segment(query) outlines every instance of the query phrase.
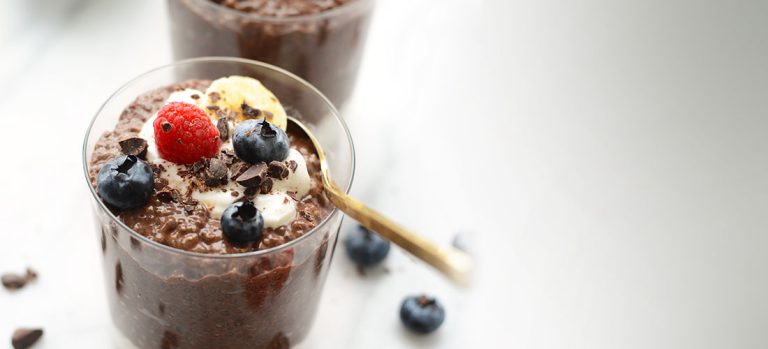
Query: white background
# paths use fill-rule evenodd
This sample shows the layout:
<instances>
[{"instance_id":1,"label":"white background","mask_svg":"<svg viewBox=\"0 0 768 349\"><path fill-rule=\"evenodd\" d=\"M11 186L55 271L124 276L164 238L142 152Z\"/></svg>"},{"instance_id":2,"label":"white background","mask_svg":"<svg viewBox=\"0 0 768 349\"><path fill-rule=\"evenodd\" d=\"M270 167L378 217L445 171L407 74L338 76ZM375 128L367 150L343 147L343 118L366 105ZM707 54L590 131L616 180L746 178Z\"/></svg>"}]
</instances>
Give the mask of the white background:
<instances>
[{"instance_id":1,"label":"white background","mask_svg":"<svg viewBox=\"0 0 768 349\"><path fill-rule=\"evenodd\" d=\"M419 263L396 250L382 267L361 278L339 248L314 329L303 348L461 348L482 346L524 348L768 348L768 46L768 4L764 1L631 1L379 0L356 93L345 111L357 148L359 161L354 193L380 210L441 243L447 244L458 231L466 232L478 261L475 284L468 290L457 289ZM98 252L80 160L81 140L89 120L108 95L133 76L171 60L165 5L160 0L108 1L0 0L0 219L0 271L20 271L28 265L39 269L40 280L19 292L0 291L0 342L6 344L15 326L43 326L47 333L38 348L104 348L112 345ZM400 325L396 312L403 295L422 291L436 294L447 306L447 321L437 333L427 337L410 336Z\"/></svg>"}]
</instances>

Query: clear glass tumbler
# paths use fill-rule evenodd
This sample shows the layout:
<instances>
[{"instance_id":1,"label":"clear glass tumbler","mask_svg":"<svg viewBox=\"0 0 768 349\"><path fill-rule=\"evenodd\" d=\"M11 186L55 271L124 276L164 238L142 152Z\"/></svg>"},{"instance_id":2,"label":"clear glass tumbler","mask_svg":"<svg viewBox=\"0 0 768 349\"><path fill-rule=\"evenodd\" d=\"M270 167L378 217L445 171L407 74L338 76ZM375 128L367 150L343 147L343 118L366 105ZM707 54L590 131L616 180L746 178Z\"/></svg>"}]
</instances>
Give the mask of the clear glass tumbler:
<instances>
[{"instance_id":1,"label":"clear glass tumbler","mask_svg":"<svg viewBox=\"0 0 768 349\"><path fill-rule=\"evenodd\" d=\"M182 59L203 56L229 56L253 59L276 65L303 77L323 92L336 106L342 106L352 92L360 63L374 6L374 0L353 0L341 6L316 14L281 17L262 16L235 10L219 4L213 0L168 0L173 51L175 59Z\"/></svg>"},{"instance_id":2,"label":"clear glass tumbler","mask_svg":"<svg viewBox=\"0 0 768 349\"><path fill-rule=\"evenodd\" d=\"M124 108L142 93L189 79L212 79L232 75L247 75L260 80L269 88L290 92L290 99L277 95L294 116L306 123L323 145L335 180L348 190L354 174L354 148L349 132L334 106L316 89L293 74L267 64L238 58L201 58L182 61L150 71L125 84L103 104L92 121L85 138L83 156L86 181L91 193L97 233L101 246L108 301L118 340L139 348L173 348L182 349L287 348L303 340L311 327L336 244L343 214L336 209L312 230L296 240L274 248L242 254L214 255L189 252L169 247L150 240L131 230L108 209L96 194L89 162L94 145L102 134L113 129Z\"/></svg>"}]
</instances>

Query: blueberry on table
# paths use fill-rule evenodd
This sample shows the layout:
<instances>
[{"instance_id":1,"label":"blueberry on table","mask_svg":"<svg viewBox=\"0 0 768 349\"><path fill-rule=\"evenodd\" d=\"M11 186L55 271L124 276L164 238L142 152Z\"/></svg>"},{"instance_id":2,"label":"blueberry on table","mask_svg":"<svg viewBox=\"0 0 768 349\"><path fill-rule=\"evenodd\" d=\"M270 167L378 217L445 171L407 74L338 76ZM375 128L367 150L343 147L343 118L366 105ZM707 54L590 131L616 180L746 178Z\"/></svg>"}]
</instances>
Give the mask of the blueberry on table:
<instances>
[{"instance_id":1,"label":"blueberry on table","mask_svg":"<svg viewBox=\"0 0 768 349\"><path fill-rule=\"evenodd\" d=\"M424 295L407 297L403 302L400 311L400 318L404 325L410 330L420 334L427 334L432 332L441 326L445 318L445 311L443 307L435 298Z\"/></svg>"},{"instance_id":2,"label":"blueberry on table","mask_svg":"<svg viewBox=\"0 0 768 349\"><path fill-rule=\"evenodd\" d=\"M154 175L149 165L135 156L119 156L103 166L97 176L97 191L101 198L108 204L120 210L126 210L139 207L144 205L148 202L153 192L154 180Z\"/></svg>"},{"instance_id":3,"label":"blueberry on table","mask_svg":"<svg viewBox=\"0 0 768 349\"><path fill-rule=\"evenodd\" d=\"M346 250L349 257L356 263L363 266L372 266L379 263L386 258L390 249L390 242L382 238L377 234L372 232L364 227L358 225L345 239Z\"/></svg>"},{"instance_id":4,"label":"blueberry on table","mask_svg":"<svg viewBox=\"0 0 768 349\"><path fill-rule=\"evenodd\" d=\"M258 120L250 119L241 123L236 126L232 140L235 153L242 160L252 164L259 162L283 161L287 158L289 150L289 139L285 131L264 119Z\"/></svg>"},{"instance_id":5,"label":"blueberry on table","mask_svg":"<svg viewBox=\"0 0 768 349\"><path fill-rule=\"evenodd\" d=\"M250 243L259 241L261 238L264 222L262 215L251 201L246 201L233 202L223 213L221 219L221 226L224 236L230 241L236 243Z\"/></svg>"}]
</instances>

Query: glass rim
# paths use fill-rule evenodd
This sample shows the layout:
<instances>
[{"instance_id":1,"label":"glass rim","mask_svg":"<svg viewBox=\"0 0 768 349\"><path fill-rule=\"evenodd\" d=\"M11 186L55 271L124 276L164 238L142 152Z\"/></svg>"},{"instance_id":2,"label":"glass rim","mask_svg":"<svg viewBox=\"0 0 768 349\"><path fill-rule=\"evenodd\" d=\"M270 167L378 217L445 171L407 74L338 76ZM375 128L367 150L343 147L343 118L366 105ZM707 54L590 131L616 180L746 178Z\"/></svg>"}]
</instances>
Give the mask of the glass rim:
<instances>
[{"instance_id":1,"label":"glass rim","mask_svg":"<svg viewBox=\"0 0 768 349\"><path fill-rule=\"evenodd\" d=\"M215 259L232 259L267 255L287 249L303 241L326 225L331 218L343 212L334 206L329 214L313 228L299 237L286 243L266 249L248 252L228 254L212 254L189 251L176 248L154 241L138 233L116 217L99 197L90 179L88 152L88 140L95 123L103 109L121 93L144 78L159 71L180 65L210 62L215 63L237 63L254 65L271 70L289 77L319 96L329 108L335 120L342 128L349 144L351 159L350 165L351 169L350 178L344 189L345 194L349 192L354 179L356 160L354 144L348 126L330 100L315 87L296 75L286 70L270 64L258 61L233 57L199 57L177 61L154 68L138 75L122 85L103 102L92 118L86 130L82 149L83 173L93 199L98 203L99 207L107 213L111 221L128 231L132 236L147 244L159 249L189 257Z\"/></svg>"},{"instance_id":2,"label":"glass rim","mask_svg":"<svg viewBox=\"0 0 768 349\"><path fill-rule=\"evenodd\" d=\"M357 10L361 10L373 5L375 0L355 0L350 2L326 11L322 11L317 13L282 17L258 15L233 9L213 2L208 0L191 0L213 9L223 11L232 15L272 23L286 23L317 20L320 20L345 14Z\"/></svg>"}]
</instances>

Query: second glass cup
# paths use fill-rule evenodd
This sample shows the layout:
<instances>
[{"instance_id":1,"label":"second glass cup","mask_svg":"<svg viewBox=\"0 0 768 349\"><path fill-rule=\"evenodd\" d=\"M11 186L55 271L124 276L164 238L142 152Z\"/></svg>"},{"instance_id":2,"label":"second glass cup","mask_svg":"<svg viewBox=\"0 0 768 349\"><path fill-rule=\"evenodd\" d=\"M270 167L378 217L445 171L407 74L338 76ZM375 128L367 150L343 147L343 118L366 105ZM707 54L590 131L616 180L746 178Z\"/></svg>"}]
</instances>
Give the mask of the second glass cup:
<instances>
[{"instance_id":1,"label":"second glass cup","mask_svg":"<svg viewBox=\"0 0 768 349\"><path fill-rule=\"evenodd\" d=\"M102 255L110 310L120 341L139 348L167 348L186 349L287 348L302 341L310 330L335 248L343 214L336 209L313 229L295 240L276 247L249 253L222 255L201 254L177 249L155 242L132 230L113 214L99 198L95 189L91 158L96 141L112 130L126 107L138 96L152 90L192 79L210 80L231 75L242 75L254 77L276 92L282 103L291 109L290 114L305 123L317 137L326 152L334 177L343 188L349 190L354 172L354 150L349 132L332 104L316 89L299 78L279 68L249 60L229 58L204 58L183 61L151 71L131 81L110 97L100 109L89 127L84 144L83 157L86 180L90 189ZM289 92L291 97L284 98L278 91Z\"/></svg>"},{"instance_id":2,"label":"second glass cup","mask_svg":"<svg viewBox=\"0 0 768 349\"><path fill-rule=\"evenodd\" d=\"M279 17L235 10L212 0L168 0L173 51L176 60L202 56L228 56L248 58L273 64L296 74L310 82L326 95L337 106L342 106L352 92L363 51L374 5L374 0L353 0L319 13L294 15Z\"/></svg>"}]
</instances>

